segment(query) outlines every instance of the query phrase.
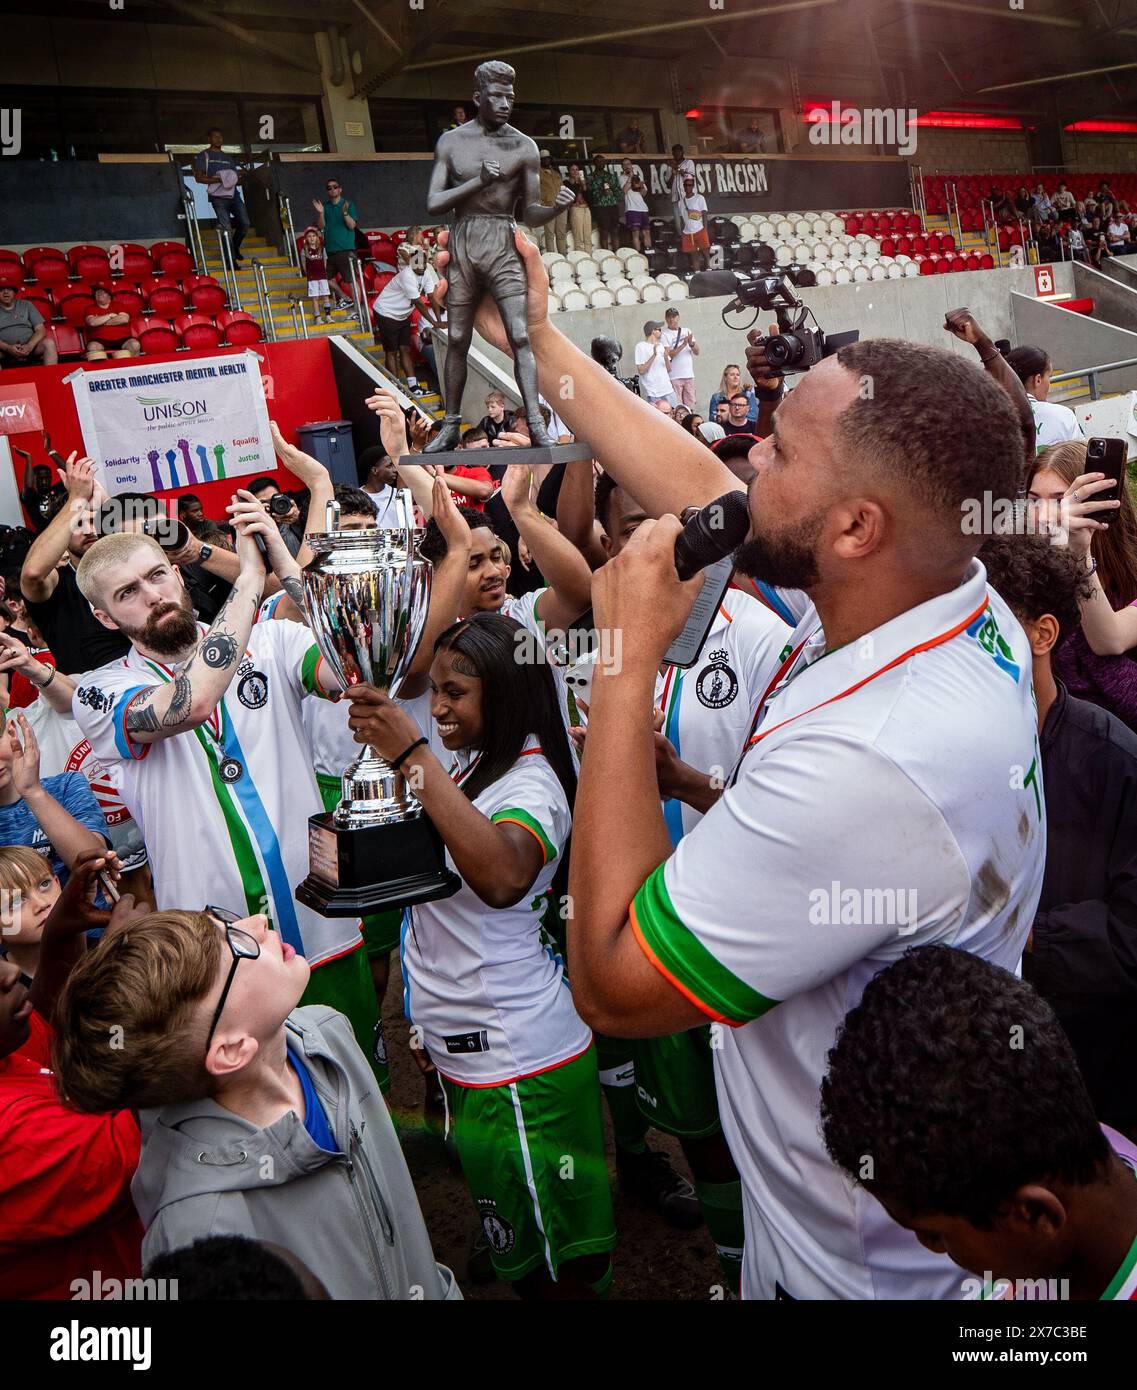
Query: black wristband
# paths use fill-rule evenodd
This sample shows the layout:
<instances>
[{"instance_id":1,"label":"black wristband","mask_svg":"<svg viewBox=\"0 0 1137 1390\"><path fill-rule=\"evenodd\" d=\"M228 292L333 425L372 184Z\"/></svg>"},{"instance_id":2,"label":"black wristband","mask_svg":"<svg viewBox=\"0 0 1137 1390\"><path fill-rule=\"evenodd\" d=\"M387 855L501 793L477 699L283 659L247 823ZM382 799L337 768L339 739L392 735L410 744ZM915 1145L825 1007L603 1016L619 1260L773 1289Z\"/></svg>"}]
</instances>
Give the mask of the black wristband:
<instances>
[{"instance_id":1,"label":"black wristband","mask_svg":"<svg viewBox=\"0 0 1137 1390\"><path fill-rule=\"evenodd\" d=\"M399 770L402 764L415 748L421 745L428 744L428 739L424 736L418 739L406 748L403 753L396 758L389 761L389 765L395 770Z\"/></svg>"},{"instance_id":2,"label":"black wristband","mask_svg":"<svg viewBox=\"0 0 1137 1390\"><path fill-rule=\"evenodd\" d=\"M775 402L781 400L784 395L785 389L784 377L778 388L774 389L761 388L756 386L754 387L755 397L758 402Z\"/></svg>"}]
</instances>

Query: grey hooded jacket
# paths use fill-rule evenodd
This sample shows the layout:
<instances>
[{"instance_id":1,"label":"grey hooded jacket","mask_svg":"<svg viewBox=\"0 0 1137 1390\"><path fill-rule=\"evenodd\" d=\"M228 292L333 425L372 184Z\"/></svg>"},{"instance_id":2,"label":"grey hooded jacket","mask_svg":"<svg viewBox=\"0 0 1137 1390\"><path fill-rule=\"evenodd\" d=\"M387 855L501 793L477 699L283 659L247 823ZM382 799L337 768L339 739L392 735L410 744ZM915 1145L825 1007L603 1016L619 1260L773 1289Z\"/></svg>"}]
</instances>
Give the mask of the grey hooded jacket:
<instances>
[{"instance_id":1,"label":"grey hooded jacket","mask_svg":"<svg viewBox=\"0 0 1137 1390\"><path fill-rule=\"evenodd\" d=\"M289 1045L304 1057L341 1153L333 1155L320 1150L293 1111L263 1129L208 1099L142 1112L142 1155L132 1185L132 1195L145 1229L143 1262L209 1235L235 1234L276 1243L295 1253L325 1285L333 1299L460 1299L451 1270L436 1263L417 1197L385 1103L346 1018L324 1005L295 1009L285 1022Z\"/></svg>"}]
</instances>

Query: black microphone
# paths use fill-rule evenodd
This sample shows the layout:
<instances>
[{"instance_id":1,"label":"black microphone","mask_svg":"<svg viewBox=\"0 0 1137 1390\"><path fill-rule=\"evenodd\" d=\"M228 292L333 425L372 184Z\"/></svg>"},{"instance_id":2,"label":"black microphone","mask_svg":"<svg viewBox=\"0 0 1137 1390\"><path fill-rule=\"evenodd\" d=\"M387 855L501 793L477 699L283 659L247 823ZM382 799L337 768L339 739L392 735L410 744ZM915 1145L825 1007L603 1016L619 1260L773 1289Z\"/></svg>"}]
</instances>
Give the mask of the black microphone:
<instances>
[{"instance_id":1,"label":"black microphone","mask_svg":"<svg viewBox=\"0 0 1137 1390\"><path fill-rule=\"evenodd\" d=\"M745 493L733 489L704 507L687 522L675 543L675 565L680 579L685 580L730 554L746 539L750 521Z\"/></svg>"}]
</instances>

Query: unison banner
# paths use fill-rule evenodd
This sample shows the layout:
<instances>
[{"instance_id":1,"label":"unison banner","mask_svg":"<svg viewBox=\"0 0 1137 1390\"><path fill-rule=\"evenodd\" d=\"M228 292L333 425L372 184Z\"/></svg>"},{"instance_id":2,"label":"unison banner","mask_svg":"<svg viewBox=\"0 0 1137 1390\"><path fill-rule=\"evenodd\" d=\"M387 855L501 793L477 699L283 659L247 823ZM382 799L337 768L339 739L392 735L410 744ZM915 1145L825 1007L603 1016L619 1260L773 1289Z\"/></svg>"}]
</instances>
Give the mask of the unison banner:
<instances>
[{"instance_id":1,"label":"unison banner","mask_svg":"<svg viewBox=\"0 0 1137 1390\"><path fill-rule=\"evenodd\" d=\"M67 379L73 391L84 447L100 469L100 478L110 496L127 491L157 492L274 470L277 466L257 356L250 352L147 365L135 358L116 367L95 371L78 370Z\"/></svg>"}]
</instances>

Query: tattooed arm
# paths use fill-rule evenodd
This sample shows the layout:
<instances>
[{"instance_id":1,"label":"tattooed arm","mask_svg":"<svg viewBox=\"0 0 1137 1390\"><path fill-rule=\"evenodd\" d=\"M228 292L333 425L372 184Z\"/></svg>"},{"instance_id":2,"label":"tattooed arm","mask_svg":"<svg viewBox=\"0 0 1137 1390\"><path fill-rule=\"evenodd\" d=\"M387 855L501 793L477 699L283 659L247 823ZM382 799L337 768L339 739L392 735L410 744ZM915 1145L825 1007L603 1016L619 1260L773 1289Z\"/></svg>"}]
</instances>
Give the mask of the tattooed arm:
<instances>
[{"instance_id":1,"label":"tattooed arm","mask_svg":"<svg viewBox=\"0 0 1137 1390\"><path fill-rule=\"evenodd\" d=\"M128 706L124 718L124 730L135 744L153 743L197 727L205 722L227 689L241 662L258 609L265 580L264 564L252 536L270 531L278 536L278 528L251 494L238 492L239 501L229 508L237 534L237 554L242 566L232 590L188 663L173 681L140 693Z\"/></svg>"}]
</instances>

